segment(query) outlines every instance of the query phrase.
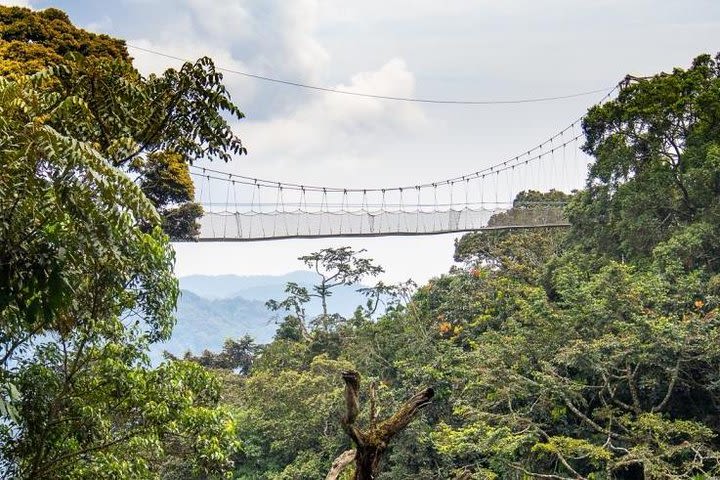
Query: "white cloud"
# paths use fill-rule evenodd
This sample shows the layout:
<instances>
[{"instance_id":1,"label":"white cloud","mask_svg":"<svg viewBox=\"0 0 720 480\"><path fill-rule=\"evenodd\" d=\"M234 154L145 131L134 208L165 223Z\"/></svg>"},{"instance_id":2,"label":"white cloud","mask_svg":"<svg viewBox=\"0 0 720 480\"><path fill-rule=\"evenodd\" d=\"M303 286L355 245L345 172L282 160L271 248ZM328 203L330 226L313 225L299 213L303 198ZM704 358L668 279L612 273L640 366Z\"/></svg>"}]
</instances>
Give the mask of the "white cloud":
<instances>
[{"instance_id":1,"label":"white cloud","mask_svg":"<svg viewBox=\"0 0 720 480\"><path fill-rule=\"evenodd\" d=\"M250 150L250 158L237 162L233 167L247 169L249 163L259 171L258 176L264 172L273 173L278 166L301 166L304 175L312 179L330 181L348 171L356 171L353 181L363 180L364 175L359 170L365 170L381 162L382 155L378 154L386 146L419 134L430 124L422 108L413 103L395 102L324 92L317 93L307 102L286 115L259 122L247 121L240 125L239 129ZM415 78L402 59L392 59L377 70L359 73L353 76L348 84L339 84L335 88L339 90L389 96L410 97L415 94Z\"/></svg>"},{"instance_id":2,"label":"white cloud","mask_svg":"<svg viewBox=\"0 0 720 480\"><path fill-rule=\"evenodd\" d=\"M23 7L32 8L32 0L3 0L2 4L5 6L18 6Z\"/></svg>"},{"instance_id":3,"label":"white cloud","mask_svg":"<svg viewBox=\"0 0 720 480\"><path fill-rule=\"evenodd\" d=\"M317 0L296 0L289 2L281 0L185 0L200 35L215 44L232 45L234 52L242 55L246 63L257 73L272 73L276 75L287 75L291 78L306 80L314 79L319 71L326 66L329 57L326 50L315 37L318 5Z\"/></svg>"},{"instance_id":4,"label":"white cloud","mask_svg":"<svg viewBox=\"0 0 720 480\"><path fill-rule=\"evenodd\" d=\"M102 19L89 23L83 27L87 30L96 33L104 33L112 29L112 21L109 16L105 15Z\"/></svg>"},{"instance_id":5,"label":"white cloud","mask_svg":"<svg viewBox=\"0 0 720 480\"><path fill-rule=\"evenodd\" d=\"M204 55L211 56L217 65L228 69L310 83L316 82L329 60L329 54L315 37L317 0L300 0L289 3L279 0L184 0L168 7L167 18L152 31L141 37L128 40L130 44L184 58L194 59ZM276 111L298 100L296 94L275 85L265 85L238 75L226 72L225 80L238 103L258 116L265 116L271 109ZM157 72L171 66L176 68L180 62L155 55L130 49L141 72ZM262 101L253 102L261 95ZM271 101L266 99L278 97Z\"/></svg>"}]
</instances>

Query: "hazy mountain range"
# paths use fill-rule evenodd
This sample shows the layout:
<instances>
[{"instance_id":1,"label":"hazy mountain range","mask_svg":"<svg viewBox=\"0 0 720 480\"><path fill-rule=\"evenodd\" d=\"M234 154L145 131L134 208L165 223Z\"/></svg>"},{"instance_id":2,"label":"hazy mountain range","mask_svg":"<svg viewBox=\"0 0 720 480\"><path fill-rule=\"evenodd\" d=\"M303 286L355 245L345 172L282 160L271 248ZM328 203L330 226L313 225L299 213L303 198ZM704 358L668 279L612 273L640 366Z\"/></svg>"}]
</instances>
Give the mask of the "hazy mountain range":
<instances>
[{"instance_id":1,"label":"hazy mountain range","mask_svg":"<svg viewBox=\"0 0 720 480\"><path fill-rule=\"evenodd\" d=\"M268 343L275 332L277 314L266 309L265 302L270 299L282 300L285 296L284 290L287 282L295 282L310 289L318 278L313 272L297 271L279 276L195 275L180 278L181 295L177 310L177 322L170 341L153 346L152 359L159 359L163 349L178 356L189 350L197 354L205 349L219 350L226 338L239 337L248 334L255 338L257 343ZM357 306L364 303L364 297L355 291L358 287L339 287L328 300L330 310L346 316L351 315ZM313 302L307 309L309 315L317 315L320 311L319 302Z\"/></svg>"}]
</instances>

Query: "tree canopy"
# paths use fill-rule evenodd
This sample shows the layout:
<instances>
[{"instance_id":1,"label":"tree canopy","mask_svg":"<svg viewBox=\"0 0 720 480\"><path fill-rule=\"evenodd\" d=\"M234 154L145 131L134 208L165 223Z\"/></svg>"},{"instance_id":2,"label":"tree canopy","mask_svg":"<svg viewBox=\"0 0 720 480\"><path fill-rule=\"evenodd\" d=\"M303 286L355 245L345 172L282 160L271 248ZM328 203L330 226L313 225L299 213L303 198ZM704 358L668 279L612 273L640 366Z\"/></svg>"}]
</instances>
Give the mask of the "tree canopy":
<instances>
[{"instance_id":1,"label":"tree canopy","mask_svg":"<svg viewBox=\"0 0 720 480\"><path fill-rule=\"evenodd\" d=\"M717 253L718 197L720 193L719 160L720 117L718 113L720 102L720 67L717 56L703 55L696 58L689 69L676 68L671 74L662 73L649 78L637 79L630 77L614 101L590 109L583 123L587 139L585 150L596 158L590 170L587 187L570 212L577 236L592 240L591 247L616 256L635 259L648 258L661 249L673 249L690 268L705 265L712 271L718 271Z\"/></svg>"},{"instance_id":2,"label":"tree canopy","mask_svg":"<svg viewBox=\"0 0 720 480\"><path fill-rule=\"evenodd\" d=\"M233 415L220 404L220 381L211 373L193 362L176 361L150 369L147 354L148 344L170 337L179 287L173 273L174 257L163 217L172 203L192 199L183 191L193 186L180 162L210 156L227 159L242 148L222 116L224 111L238 114L208 58L145 79L125 59L71 55L63 62L28 75L16 74L0 76L0 150L2 169L0 173L0 332L0 475L6 478L209 478L227 472L239 447ZM35 13L2 7L3 34L41 43L52 38L36 36L41 28L66 28L67 17L55 10Z\"/></svg>"},{"instance_id":3,"label":"tree canopy","mask_svg":"<svg viewBox=\"0 0 720 480\"><path fill-rule=\"evenodd\" d=\"M246 459L253 467L238 470L239 478L282 479L353 478L351 446L334 420L344 415L340 376L358 372L375 390L361 391L352 403L359 409L358 418L372 418L375 407L389 415L422 386L433 387L432 404L388 445L377 479L457 479L543 478L564 479L708 479L720 476L720 340L717 211L719 91L717 59L700 55L689 68L642 79L629 79L616 98L590 110L585 120L586 150L595 157L585 189L570 195L559 192L522 192L500 223L513 216L538 214L528 202L566 202L570 227L470 233L457 240L455 258L463 264L419 287L408 301L397 304L375 320L362 314L336 328L332 343L322 342L322 326L309 323L306 335L278 335L241 378L225 377L233 406L246 421L243 436L254 440L257 454ZM284 387L289 381L301 386L291 398ZM308 256L310 269L325 257L317 253ZM257 421L258 404L272 413ZM306 289L298 304L310 300Z\"/></svg>"},{"instance_id":4,"label":"tree canopy","mask_svg":"<svg viewBox=\"0 0 720 480\"><path fill-rule=\"evenodd\" d=\"M53 65L61 64L67 54L76 53L93 59L106 58L123 60L129 62L130 58L126 49L124 41L113 38L107 35L91 33L74 26L65 12L55 8L49 8L37 11L26 8L0 6L0 76L21 76L35 73Z\"/></svg>"},{"instance_id":5,"label":"tree canopy","mask_svg":"<svg viewBox=\"0 0 720 480\"><path fill-rule=\"evenodd\" d=\"M147 346L171 335L178 284L172 274L171 238L192 238L201 209L194 204L187 164L203 157L227 161L245 150L228 122L241 117L209 58L145 78L131 66L122 42L76 30L62 12L0 7L2 75L0 79L0 242L0 476L19 479L212 478L299 480L366 478L388 479L708 479L720 477L720 217L720 57L700 56L687 68L644 78L628 77L616 98L590 109L583 122L587 152L594 157L585 188L577 193L521 191L511 210L490 220L496 225L545 214L537 202L565 204L570 225L531 230L470 233L456 241L455 259L462 263L421 286L357 285L383 272L373 260L347 247L321 249L298 259L318 275L314 288L289 283L286 298L267 302L282 317L275 339L267 345L256 345L249 336L227 341L222 351L172 358L155 368L148 366ZM340 285L355 285L369 297L350 319L332 312L327 300ZM305 309L312 300L322 303L322 314L308 319Z\"/></svg>"}]
</instances>

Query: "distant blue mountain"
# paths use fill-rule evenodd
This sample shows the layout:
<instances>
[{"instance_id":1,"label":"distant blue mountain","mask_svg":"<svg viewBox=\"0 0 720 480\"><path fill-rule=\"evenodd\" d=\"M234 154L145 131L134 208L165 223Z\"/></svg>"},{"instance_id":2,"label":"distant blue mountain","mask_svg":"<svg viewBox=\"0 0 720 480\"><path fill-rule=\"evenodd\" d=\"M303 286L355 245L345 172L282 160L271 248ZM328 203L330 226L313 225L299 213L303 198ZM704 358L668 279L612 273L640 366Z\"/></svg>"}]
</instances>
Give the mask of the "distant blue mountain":
<instances>
[{"instance_id":1,"label":"distant blue mountain","mask_svg":"<svg viewBox=\"0 0 720 480\"><path fill-rule=\"evenodd\" d=\"M180 278L180 288L194 293L204 298L211 299L231 298L240 296L249 299L254 299L264 302L271 298L278 299L284 292L285 285L289 282L293 282L303 285L312 285L317 277L314 273L306 271L295 271L284 275L275 276L265 275L249 276L227 275L210 276L206 275L193 275ZM248 292L255 292L248 296L244 296Z\"/></svg>"},{"instance_id":2,"label":"distant blue mountain","mask_svg":"<svg viewBox=\"0 0 720 480\"><path fill-rule=\"evenodd\" d=\"M206 349L215 351L220 350L225 339L250 335L259 343L268 343L275 334L277 313L266 310L265 302L270 299L280 300L285 298L285 286L287 282L295 282L310 289L318 277L312 272L298 271L279 276L244 276L228 275L214 276L196 275L180 278L181 295L177 310L177 322L170 341L152 346L151 358L158 362L164 350L176 355L182 355L189 350L197 354ZM351 316L357 306L365 303L365 298L356 291L360 286L337 288L328 301L330 312ZM321 312L320 301L313 301L307 308L308 316L314 316Z\"/></svg>"}]
</instances>

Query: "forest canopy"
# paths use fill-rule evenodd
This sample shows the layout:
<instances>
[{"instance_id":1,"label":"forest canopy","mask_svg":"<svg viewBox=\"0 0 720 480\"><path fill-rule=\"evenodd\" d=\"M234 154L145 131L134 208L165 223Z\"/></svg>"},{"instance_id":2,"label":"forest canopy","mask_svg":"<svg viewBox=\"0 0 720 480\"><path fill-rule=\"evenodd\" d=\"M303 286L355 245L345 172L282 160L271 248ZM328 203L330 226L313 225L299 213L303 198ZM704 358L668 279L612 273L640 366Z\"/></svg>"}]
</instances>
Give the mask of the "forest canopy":
<instances>
[{"instance_id":1,"label":"forest canopy","mask_svg":"<svg viewBox=\"0 0 720 480\"><path fill-rule=\"evenodd\" d=\"M360 310L353 319L334 317L331 331L318 322L307 321L304 335L285 335L283 328L240 374L226 370L228 401L241 415L240 435L253 446L241 452L239 478L302 479L322 478L352 445L337 422L343 415L343 392L338 377L355 368L363 377L361 423L372 419L371 395L388 415L422 385L435 388L431 406L390 444L378 479L569 478L573 479L714 478L720 474L720 322L717 309L720 290L716 250L720 242L720 149L720 67L717 59L703 54L689 68L626 82L615 99L591 109L583 121L587 152L595 157L585 189L570 195L559 192L522 192L515 203L521 209L525 198L566 202L571 227L470 233L457 240L455 258L462 265L422 286L375 321Z\"/></svg>"},{"instance_id":2,"label":"forest canopy","mask_svg":"<svg viewBox=\"0 0 720 480\"><path fill-rule=\"evenodd\" d=\"M227 162L246 151L228 122L242 117L208 57L156 75L142 76L133 66L122 41L76 29L62 11L0 7L0 243L0 477L24 479L322 479L419 479L712 479L720 475L720 56L700 55L687 67L644 78L627 77L615 98L591 108L584 118L585 151L593 157L585 188L575 193L522 191L506 216L523 215L527 199L565 202L570 227L468 233L455 243L456 267L423 285L389 285L374 281L383 269L364 253L345 247L298 253L299 261L318 274L314 289L288 283L285 299L268 299L279 326L273 342L259 346L249 337L229 338L221 352L194 352L150 367L147 347L171 335L178 292L171 238L194 238L200 207L194 204L187 164L203 157ZM327 301L335 288L359 283L368 301L347 317L334 313ZM315 299L323 304L320 315L310 315L306 306Z\"/></svg>"}]
</instances>

